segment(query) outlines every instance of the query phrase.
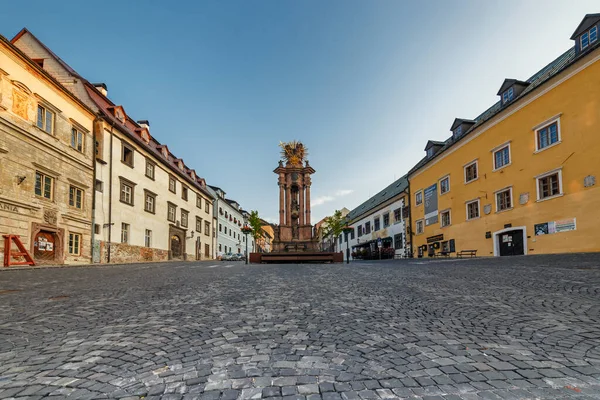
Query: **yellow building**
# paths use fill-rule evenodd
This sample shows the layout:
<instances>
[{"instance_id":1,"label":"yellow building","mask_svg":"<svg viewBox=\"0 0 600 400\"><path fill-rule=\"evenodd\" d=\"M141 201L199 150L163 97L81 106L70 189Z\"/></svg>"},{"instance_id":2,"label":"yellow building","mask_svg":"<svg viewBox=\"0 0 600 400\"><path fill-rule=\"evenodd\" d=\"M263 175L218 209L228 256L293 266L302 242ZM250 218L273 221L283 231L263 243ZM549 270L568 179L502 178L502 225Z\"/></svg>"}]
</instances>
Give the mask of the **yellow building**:
<instances>
[{"instance_id":1,"label":"yellow building","mask_svg":"<svg viewBox=\"0 0 600 400\"><path fill-rule=\"evenodd\" d=\"M445 252L476 250L478 256L488 256L600 251L600 236L597 231L600 220L600 188L596 182L600 169L600 42L598 35L600 28L600 13L585 17L573 35L574 46L526 81L506 79L498 92L500 100L474 120L456 119L451 127L452 137L443 142L429 141L426 147L427 155L409 173L414 254L430 255Z\"/></svg>"}]
</instances>

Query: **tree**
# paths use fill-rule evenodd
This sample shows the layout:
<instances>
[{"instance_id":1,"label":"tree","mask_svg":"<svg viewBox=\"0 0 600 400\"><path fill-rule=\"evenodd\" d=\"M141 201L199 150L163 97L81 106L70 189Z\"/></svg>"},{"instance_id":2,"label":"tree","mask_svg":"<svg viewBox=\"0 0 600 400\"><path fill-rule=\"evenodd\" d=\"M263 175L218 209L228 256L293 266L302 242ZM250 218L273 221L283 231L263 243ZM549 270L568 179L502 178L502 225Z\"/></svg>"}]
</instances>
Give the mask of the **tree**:
<instances>
[{"instance_id":1,"label":"tree","mask_svg":"<svg viewBox=\"0 0 600 400\"><path fill-rule=\"evenodd\" d=\"M332 237L334 241L338 237L343 233L343 229L347 224L346 217L342 216L342 210L336 210L332 216L329 216L324 219L324 224L326 225L323 232L323 237L325 238Z\"/></svg>"},{"instance_id":2,"label":"tree","mask_svg":"<svg viewBox=\"0 0 600 400\"><path fill-rule=\"evenodd\" d=\"M259 216L258 211L254 210L252 212L251 210L248 220L248 224L251 229L252 229L252 233L251 234L254 239L254 243L258 243L263 234L262 223L262 222Z\"/></svg>"}]
</instances>

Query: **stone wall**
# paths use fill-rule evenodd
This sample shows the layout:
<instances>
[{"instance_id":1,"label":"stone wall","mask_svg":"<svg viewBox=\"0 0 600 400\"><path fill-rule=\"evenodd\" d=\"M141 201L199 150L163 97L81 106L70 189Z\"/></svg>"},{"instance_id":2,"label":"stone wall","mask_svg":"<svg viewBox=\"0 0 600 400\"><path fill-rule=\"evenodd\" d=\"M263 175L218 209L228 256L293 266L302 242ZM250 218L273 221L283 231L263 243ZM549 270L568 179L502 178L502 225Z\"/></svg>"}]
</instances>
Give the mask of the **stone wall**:
<instances>
[{"instance_id":1,"label":"stone wall","mask_svg":"<svg viewBox=\"0 0 600 400\"><path fill-rule=\"evenodd\" d=\"M121 263L144 262L156 262L169 260L169 252L165 250L144 247L121 243L111 243L111 256L110 263ZM100 263L108 263L108 250L109 244L101 240L100 245Z\"/></svg>"}]
</instances>

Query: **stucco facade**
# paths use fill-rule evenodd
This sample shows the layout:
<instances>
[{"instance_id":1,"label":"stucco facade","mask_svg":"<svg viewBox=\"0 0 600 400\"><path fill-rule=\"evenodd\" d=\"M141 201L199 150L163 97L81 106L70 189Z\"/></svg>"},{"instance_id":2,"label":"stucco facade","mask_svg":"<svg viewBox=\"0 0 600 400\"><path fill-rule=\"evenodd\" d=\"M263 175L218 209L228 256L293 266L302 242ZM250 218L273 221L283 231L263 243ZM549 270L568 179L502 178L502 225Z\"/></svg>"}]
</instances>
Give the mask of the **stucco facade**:
<instances>
[{"instance_id":1,"label":"stucco facade","mask_svg":"<svg viewBox=\"0 0 600 400\"><path fill-rule=\"evenodd\" d=\"M49 264L78 264L89 263L91 259L92 210L93 199L93 125L95 117L93 111L75 97L61 84L44 71L41 65L33 61L4 38L0 38L0 235L19 235L21 240L38 265ZM0 259L4 254L4 243L0 247Z\"/></svg>"},{"instance_id":2,"label":"stucco facade","mask_svg":"<svg viewBox=\"0 0 600 400\"><path fill-rule=\"evenodd\" d=\"M244 211L236 201L226 198L226 192L221 188L214 186L209 186L209 189L215 198L214 207L217 224L215 227L216 235L216 258L228 253L237 253L246 254L246 236L240 231L244 224ZM248 234L248 252L250 253L255 251L254 239Z\"/></svg>"},{"instance_id":3,"label":"stucco facade","mask_svg":"<svg viewBox=\"0 0 600 400\"><path fill-rule=\"evenodd\" d=\"M546 69L550 70L559 61L566 66L533 89L501 106L494 116L476 125L463 137L455 141L449 139L440 150L433 145L432 157L410 173L412 224L415 255L437 253L445 249L449 251L476 250L478 255L487 256L600 251L597 228L600 217L600 188L595 181L600 174L600 143L597 138L600 125L600 46L585 53L566 54ZM535 77L521 84L526 87L536 83ZM506 81L501 91L514 84Z\"/></svg>"}]
</instances>

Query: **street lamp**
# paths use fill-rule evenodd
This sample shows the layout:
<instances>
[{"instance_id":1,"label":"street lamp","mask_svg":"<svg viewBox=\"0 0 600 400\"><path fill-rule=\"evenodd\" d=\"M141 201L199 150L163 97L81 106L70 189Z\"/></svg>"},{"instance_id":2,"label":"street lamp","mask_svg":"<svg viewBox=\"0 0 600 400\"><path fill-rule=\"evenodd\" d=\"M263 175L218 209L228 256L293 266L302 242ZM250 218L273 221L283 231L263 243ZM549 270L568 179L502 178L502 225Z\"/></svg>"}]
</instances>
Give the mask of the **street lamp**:
<instances>
[{"instance_id":1,"label":"street lamp","mask_svg":"<svg viewBox=\"0 0 600 400\"><path fill-rule=\"evenodd\" d=\"M248 218L247 214L244 214L243 217L244 221L244 225L241 230L245 235L246 248L245 261L246 266L248 263L248 255L249 257L248 250L248 234L253 230L247 225L248 223Z\"/></svg>"},{"instance_id":2,"label":"street lamp","mask_svg":"<svg viewBox=\"0 0 600 400\"><path fill-rule=\"evenodd\" d=\"M355 229L354 228L350 226L345 226L343 229L343 231L345 235L346 243L347 243L346 256L347 264L349 264L350 251L349 250L349 239L348 237L350 233L351 232Z\"/></svg>"}]
</instances>

